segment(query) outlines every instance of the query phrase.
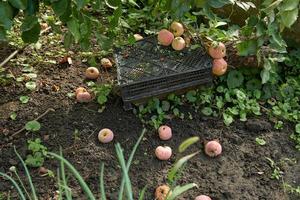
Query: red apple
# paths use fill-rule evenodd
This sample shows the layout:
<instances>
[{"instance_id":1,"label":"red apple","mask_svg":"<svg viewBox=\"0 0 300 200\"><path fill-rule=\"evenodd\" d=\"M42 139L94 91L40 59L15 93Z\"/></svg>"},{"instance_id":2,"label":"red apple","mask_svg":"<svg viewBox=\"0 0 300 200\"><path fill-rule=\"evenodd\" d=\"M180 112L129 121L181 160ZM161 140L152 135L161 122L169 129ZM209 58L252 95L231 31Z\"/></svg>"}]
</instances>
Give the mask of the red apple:
<instances>
[{"instance_id":1,"label":"red apple","mask_svg":"<svg viewBox=\"0 0 300 200\"><path fill-rule=\"evenodd\" d=\"M184 39L181 37L177 37L173 39L172 45L173 49L179 51L185 48L186 44Z\"/></svg>"},{"instance_id":2,"label":"red apple","mask_svg":"<svg viewBox=\"0 0 300 200\"><path fill-rule=\"evenodd\" d=\"M82 103L86 102L90 102L92 99L92 97L90 93L86 91L85 92L81 92L77 93L76 98L78 102Z\"/></svg>"},{"instance_id":3,"label":"red apple","mask_svg":"<svg viewBox=\"0 0 300 200\"><path fill-rule=\"evenodd\" d=\"M226 48L224 44L225 43L220 42L216 45L214 45L214 43L210 46L208 52L209 50L209 54L212 58L216 59L219 59L225 57L226 55Z\"/></svg>"},{"instance_id":4,"label":"red apple","mask_svg":"<svg viewBox=\"0 0 300 200\"><path fill-rule=\"evenodd\" d=\"M86 78L91 79L97 79L99 76L99 70L97 68L93 67L89 67L88 69L87 67L85 74Z\"/></svg>"},{"instance_id":5,"label":"red apple","mask_svg":"<svg viewBox=\"0 0 300 200\"><path fill-rule=\"evenodd\" d=\"M222 147L220 143L217 141L213 140L208 142L205 144L205 152L208 156L213 157L215 157L221 154L222 152Z\"/></svg>"},{"instance_id":6,"label":"red apple","mask_svg":"<svg viewBox=\"0 0 300 200\"><path fill-rule=\"evenodd\" d=\"M79 94L77 93L87 92L87 90L83 87L78 87L75 92L75 95Z\"/></svg>"},{"instance_id":7,"label":"red apple","mask_svg":"<svg viewBox=\"0 0 300 200\"><path fill-rule=\"evenodd\" d=\"M158 32L158 34L157 38L160 44L164 46L169 46L172 42L174 38L174 35L169 31L165 29L162 29L162 30Z\"/></svg>"},{"instance_id":8,"label":"red apple","mask_svg":"<svg viewBox=\"0 0 300 200\"><path fill-rule=\"evenodd\" d=\"M114 137L114 136L113 132L109 129L107 128L105 128L101 130L100 131L98 135L98 138L101 143L108 143L112 141Z\"/></svg>"},{"instance_id":9,"label":"red apple","mask_svg":"<svg viewBox=\"0 0 300 200\"><path fill-rule=\"evenodd\" d=\"M173 21L170 27L170 31L174 34L175 37L179 37L179 36L183 35L184 31L184 28L182 24L178 22L174 21L174 23Z\"/></svg>"},{"instance_id":10,"label":"red apple","mask_svg":"<svg viewBox=\"0 0 300 200\"><path fill-rule=\"evenodd\" d=\"M214 75L219 76L220 76L226 73L227 69L227 65L228 66L226 61L222 58L218 59L214 59L213 61L213 64L212 71Z\"/></svg>"},{"instance_id":11,"label":"red apple","mask_svg":"<svg viewBox=\"0 0 300 200\"><path fill-rule=\"evenodd\" d=\"M172 153L172 149L171 148L167 146L163 147L164 146L158 146L155 151L155 153L156 157L160 160L167 160L171 157Z\"/></svg>"}]
</instances>

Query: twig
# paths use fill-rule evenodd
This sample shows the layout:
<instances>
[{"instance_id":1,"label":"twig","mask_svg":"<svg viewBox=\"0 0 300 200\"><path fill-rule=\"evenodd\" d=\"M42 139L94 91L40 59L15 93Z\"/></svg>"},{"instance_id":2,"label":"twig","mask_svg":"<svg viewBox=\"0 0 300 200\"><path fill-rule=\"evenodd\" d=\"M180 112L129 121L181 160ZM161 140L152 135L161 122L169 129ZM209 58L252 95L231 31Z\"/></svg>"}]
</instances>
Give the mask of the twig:
<instances>
[{"instance_id":1,"label":"twig","mask_svg":"<svg viewBox=\"0 0 300 200\"><path fill-rule=\"evenodd\" d=\"M52 112L56 111L52 108L48 108L47 110L36 118L34 120L36 121L43 117L44 116L51 111ZM16 132L12 135L10 136L13 137L25 130L25 125L24 127Z\"/></svg>"},{"instance_id":2,"label":"twig","mask_svg":"<svg viewBox=\"0 0 300 200\"><path fill-rule=\"evenodd\" d=\"M16 50L11 54L0 64L0 68L4 66L6 63L10 61L10 59L12 59L17 53L18 55L18 52L22 49L18 49Z\"/></svg>"},{"instance_id":3,"label":"twig","mask_svg":"<svg viewBox=\"0 0 300 200\"><path fill-rule=\"evenodd\" d=\"M25 46L21 48L16 50L12 53L0 64L0 68L4 66L6 64L14 57L22 50L23 50L28 46L30 45L29 44L25 45ZM47 27L47 28L42 31L41 31L40 35L41 35L48 31L51 27Z\"/></svg>"}]
</instances>

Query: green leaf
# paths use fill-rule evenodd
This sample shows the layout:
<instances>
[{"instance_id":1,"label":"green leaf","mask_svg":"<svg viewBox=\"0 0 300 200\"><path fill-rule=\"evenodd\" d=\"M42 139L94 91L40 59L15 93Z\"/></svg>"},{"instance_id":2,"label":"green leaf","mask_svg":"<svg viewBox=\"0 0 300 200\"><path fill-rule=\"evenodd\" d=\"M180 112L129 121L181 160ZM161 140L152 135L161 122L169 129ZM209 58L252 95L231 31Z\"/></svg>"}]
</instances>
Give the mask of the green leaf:
<instances>
[{"instance_id":1,"label":"green leaf","mask_svg":"<svg viewBox=\"0 0 300 200\"><path fill-rule=\"evenodd\" d=\"M35 120L31 121L30 121L26 123L25 128L28 132L29 131L35 132L39 130L40 130L41 126L39 122Z\"/></svg>"},{"instance_id":2,"label":"green leaf","mask_svg":"<svg viewBox=\"0 0 300 200\"><path fill-rule=\"evenodd\" d=\"M16 120L17 114L14 112L10 114L10 118L13 120Z\"/></svg>"},{"instance_id":3,"label":"green leaf","mask_svg":"<svg viewBox=\"0 0 300 200\"><path fill-rule=\"evenodd\" d=\"M197 98L196 97L196 91L194 90L190 90L192 91L187 92L186 97L189 102L192 103L196 102Z\"/></svg>"},{"instance_id":4,"label":"green leaf","mask_svg":"<svg viewBox=\"0 0 300 200\"><path fill-rule=\"evenodd\" d=\"M281 20L281 21L285 27L289 28L297 21L299 10L299 8L295 8L294 10L284 11L285 12L280 12Z\"/></svg>"},{"instance_id":5,"label":"green leaf","mask_svg":"<svg viewBox=\"0 0 300 200\"><path fill-rule=\"evenodd\" d=\"M0 2L0 29L2 25L3 26L5 30L9 30L11 28L13 21L12 23L13 13L13 8L6 2Z\"/></svg>"},{"instance_id":6,"label":"green leaf","mask_svg":"<svg viewBox=\"0 0 300 200\"><path fill-rule=\"evenodd\" d=\"M199 153L200 152L195 152L195 153L185 156L179 159L169 171L168 174L168 179L171 183L172 182L175 180L177 174L181 169L185 163Z\"/></svg>"},{"instance_id":7,"label":"green leaf","mask_svg":"<svg viewBox=\"0 0 300 200\"><path fill-rule=\"evenodd\" d=\"M227 78L227 85L230 89L239 87L240 86L243 84L244 78L243 74L239 71L237 70L233 70L229 72Z\"/></svg>"},{"instance_id":8,"label":"green leaf","mask_svg":"<svg viewBox=\"0 0 300 200\"><path fill-rule=\"evenodd\" d=\"M224 123L227 127L228 126L233 122L233 117L230 115L226 113L223 113L223 117Z\"/></svg>"},{"instance_id":9,"label":"green leaf","mask_svg":"<svg viewBox=\"0 0 300 200\"><path fill-rule=\"evenodd\" d=\"M52 4L52 8L54 12L57 16L62 16L67 10L69 2L68 1L70 0L57 0L59 1L54 1Z\"/></svg>"},{"instance_id":10,"label":"green leaf","mask_svg":"<svg viewBox=\"0 0 300 200\"><path fill-rule=\"evenodd\" d=\"M121 0L105 0L106 5L111 8L113 9L117 9L120 5L121 6L122 3Z\"/></svg>"},{"instance_id":11,"label":"green leaf","mask_svg":"<svg viewBox=\"0 0 300 200\"><path fill-rule=\"evenodd\" d=\"M251 39L253 40L246 40L241 42L237 44L238 55L241 56L256 55L256 53L258 49L257 40Z\"/></svg>"},{"instance_id":12,"label":"green leaf","mask_svg":"<svg viewBox=\"0 0 300 200\"><path fill-rule=\"evenodd\" d=\"M262 86L261 81L261 80L255 78L250 80L246 83L246 86L247 90L252 91L256 90L260 90Z\"/></svg>"},{"instance_id":13,"label":"green leaf","mask_svg":"<svg viewBox=\"0 0 300 200\"><path fill-rule=\"evenodd\" d=\"M283 0L279 7L280 12L281 11L290 11L298 8L299 4L299 0Z\"/></svg>"},{"instance_id":14,"label":"green leaf","mask_svg":"<svg viewBox=\"0 0 300 200\"><path fill-rule=\"evenodd\" d=\"M170 107L170 103L167 101L162 101L162 106L161 106L163 111L166 111L164 112L169 111Z\"/></svg>"},{"instance_id":15,"label":"green leaf","mask_svg":"<svg viewBox=\"0 0 300 200\"><path fill-rule=\"evenodd\" d=\"M74 39L73 35L69 32L67 32L64 36L64 47L67 49L69 49L71 46L74 40Z\"/></svg>"},{"instance_id":16,"label":"green leaf","mask_svg":"<svg viewBox=\"0 0 300 200\"><path fill-rule=\"evenodd\" d=\"M74 37L76 43L78 43L78 40L79 42L81 36L80 35L80 29L78 21L74 18L71 19L71 20L67 22L67 26L69 30Z\"/></svg>"},{"instance_id":17,"label":"green leaf","mask_svg":"<svg viewBox=\"0 0 300 200\"><path fill-rule=\"evenodd\" d=\"M27 3L27 0L8 0L11 5L16 8L22 10L26 9L28 1Z\"/></svg>"},{"instance_id":18,"label":"green leaf","mask_svg":"<svg viewBox=\"0 0 300 200\"><path fill-rule=\"evenodd\" d=\"M296 133L300 134L300 123L298 123L297 125L296 123L295 129Z\"/></svg>"},{"instance_id":19,"label":"green leaf","mask_svg":"<svg viewBox=\"0 0 300 200\"><path fill-rule=\"evenodd\" d=\"M194 187L198 187L197 184L193 183L188 183L190 184L187 184L183 186L176 186L172 191L172 192L171 196L166 199L168 200L175 200L178 196Z\"/></svg>"},{"instance_id":20,"label":"green leaf","mask_svg":"<svg viewBox=\"0 0 300 200\"><path fill-rule=\"evenodd\" d=\"M121 17L122 13L122 9L123 8L119 7L113 12L113 16L110 21L110 29L112 29L118 26L120 17Z\"/></svg>"},{"instance_id":21,"label":"green leaf","mask_svg":"<svg viewBox=\"0 0 300 200\"><path fill-rule=\"evenodd\" d=\"M104 95L99 95L97 98L97 102L101 105L102 105L107 102L107 97Z\"/></svg>"},{"instance_id":22,"label":"green leaf","mask_svg":"<svg viewBox=\"0 0 300 200\"><path fill-rule=\"evenodd\" d=\"M28 0L28 1L27 5L28 3L26 10L26 14L31 15L35 15L39 10L39 0Z\"/></svg>"},{"instance_id":23,"label":"green leaf","mask_svg":"<svg viewBox=\"0 0 300 200\"><path fill-rule=\"evenodd\" d=\"M39 35L41 29L40 25L36 16L26 16L24 20L22 26L21 24L22 37L23 41L27 43L34 43L38 41Z\"/></svg>"},{"instance_id":24,"label":"green leaf","mask_svg":"<svg viewBox=\"0 0 300 200\"><path fill-rule=\"evenodd\" d=\"M255 140L257 144L262 146L266 144L266 141L264 139L260 138L256 138Z\"/></svg>"},{"instance_id":25,"label":"green leaf","mask_svg":"<svg viewBox=\"0 0 300 200\"><path fill-rule=\"evenodd\" d=\"M204 115L208 116L212 115L213 111L210 107L204 107L201 111Z\"/></svg>"},{"instance_id":26,"label":"green leaf","mask_svg":"<svg viewBox=\"0 0 300 200\"><path fill-rule=\"evenodd\" d=\"M27 89L32 90L32 91L36 89L36 87L37 87L35 82L31 81L29 83L28 81L25 85Z\"/></svg>"},{"instance_id":27,"label":"green leaf","mask_svg":"<svg viewBox=\"0 0 300 200\"><path fill-rule=\"evenodd\" d=\"M229 0L208 0L208 3L211 7L216 8L220 8L226 5L231 3L231 1Z\"/></svg>"},{"instance_id":28,"label":"green leaf","mask_svg":"<svg viewBox=\"0 0 300 200\"><path fill-rule=\"evenodd\" d=\"M20 96L19 101L20 99L21 103L25 104L28 103L28 102L30 98L27 96Z\"/></svg>"},{"instance_id":29,"label":"green leaf","mask_svg":"<svg viewBox=\"0 0 300 200\"><path fill-rule=\"evenodd\" d=\"M264 69L262 70L260 75L262 80L262 84L264 84L268 82L270 78L270 72L271 71Z\"/></svg>"},{"instance_id":30,"label":"green leaf","mask_svg":"<svg viewBox=\"0 0 300 200\"><path fill-rule=\"evenodd\" d=\"M21 26L21 31L24 31L22 32L28 31L32 29L38 24L39 24L38 22L38 18L35 16L26 16Z\"/></svg>"},{"instance_id":31,"label":"green leaf","mask_svg":"<svg viewBox=\"0 0 300 200\"><path fill-rule=\"evenodd\" d=\"M77 10L81 10L87 3L89 3L90 0L76 0L77 8Z\"/></svg>"},{"instance_id":32,"label":"green leaf","mask_svg":"<svg viewBox=\"0 0 300 200\"><path fill-rule=\"evenodd\" d=\"M198 136L194 136L194 137L189 138L185 140L185 141L180 144L179 148L179 152L181 153L185 151L188 147L195 143L199 141L200 138Z\"/></svg>"}]
</instances>

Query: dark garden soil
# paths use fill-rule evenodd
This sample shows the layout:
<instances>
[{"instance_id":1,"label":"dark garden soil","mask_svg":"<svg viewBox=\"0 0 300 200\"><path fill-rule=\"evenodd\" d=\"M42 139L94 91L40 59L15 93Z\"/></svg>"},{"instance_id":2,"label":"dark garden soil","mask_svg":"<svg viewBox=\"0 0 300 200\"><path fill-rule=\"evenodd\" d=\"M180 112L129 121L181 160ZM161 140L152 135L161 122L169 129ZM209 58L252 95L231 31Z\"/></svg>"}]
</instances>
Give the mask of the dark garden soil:
<instances>
[{"instance_id":1,"label":"dark garden soil","mask_svg":"<svg viewBox=\"0 0 300 200\"><path fill-rule=\"evenodd\" d=\"M27 149L27 140L31 139L40 138L49 151L56 152L62 147L64 156L75 166L90 186L95 194L99 192L99 167L101 162L105 162L105 185L109 200L116 200L120 182L120 168L116 158L114 144L120 142L127 157L142 131L143 126L138 118L130 111L124 111L120 97L111 97L106 109L101 113L97 112L99 106L95 103L82 104L76 103L74 99L67 96L68 93L73 92L76 87L83 85L85 66L74 58L74 64L70 66L56 64L36 65L38 90L32 93L26 92L26 88L22 84L14 82L10 85L0 88L0 171L8 173L11 166L16 166L25 180L24 172L12 149L14 145L22 157L26 159ZM284 160L288 158L300 160L300 153L295 150L293 142L288 138L294 129L288 126L280 131L273 129L273 124L263 117L250 119L246 122L236 122L229 127L225 127L221 119L208 118L194 112L188 105L181 109L193 113L193 120L187 119L182 120L174 118L165 122L172 127L174 137L169 141L160 141L155 130L149 128L137 151L130 173L133 187L136 194L146 185L148 186L146 200L154 199L153 195L155 187L166 182L167 172L175 161L182 156L177 152L177 148L183 140L192 136L200 136L202 142L191 147L185 154L201 150L200 154L193 158L188 164L178 184L183 184L193 182L198 184L199 188L190 191L178 199L191 199L200 194L206 194L211 196L213 200L276 200L299 199L283 191L283 182L271 179L272 169L266 157L270 158L276 162L284 172L282 180L294 186L300 185L300 164ZM56 178L38 176L37 169L30 169L40 199L51 199L58 188ZM11 139L11 135L23 127L26 122L39 116L49 108L54 108L55 112L50 112L39 120L42 126L41 130L36 133L27 133L23 131ZM203 152L203 142L210 139L219 139L223 146L223 154L216 158L208 158ZM168 145L173 148L174 154L170 161L158 161L154 154L154 149L159 145ZM111 128L115 134L114 143L100 144L97 139L98 131L104 127ZM8 182L0 177L0 192L12 195L12 199L16 199L16 192ZM79 185L74 179L70 177L69 184L76 199L85 199ZM47 159L44 166L56 173L58 161ZM263 137L267 143L264 147L255 143L255 137ZM30 99L29 103L25 104L20 103L19 99L20 95L28 95ZM17 112L17 119L14 121L9 118L11 112ZM9 66L15 73L19 73L20 69ZM30 52L24 52L30 56Z\"/></svg>"}]
</instances>

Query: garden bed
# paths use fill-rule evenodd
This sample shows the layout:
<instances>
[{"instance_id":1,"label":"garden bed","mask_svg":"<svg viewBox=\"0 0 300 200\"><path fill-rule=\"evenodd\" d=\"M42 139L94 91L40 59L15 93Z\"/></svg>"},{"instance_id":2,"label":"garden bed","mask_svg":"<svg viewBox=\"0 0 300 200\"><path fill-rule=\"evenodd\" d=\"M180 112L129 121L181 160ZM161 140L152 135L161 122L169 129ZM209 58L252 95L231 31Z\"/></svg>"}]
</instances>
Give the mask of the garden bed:
<instances>
[{"instance_id":1,"label":"garden bed","mask_svg":"<svg viewBox=\"0 0 300 200\"><path fill-rule=\"evenodd\" d=\"M76 103L74 99L66 96L82 83L86 66L76 59L73 66L62 67L60 64L36 65L38 76L38 90L32 93L27 94L24 87L15 82L8 86L0 87L0 172L9 172L10 166L16 166L22 173L21 177L25 178L22 167L18 161L13 151L14 145L22 157L26 157L27 140L40 137L49 151L56 152L62 147L64 156L75 166L94 191L98 191L100 162L105 162L105 186L109 199L113 200L117 199L120 181L120 170L116 157L114 143L118 142L124 147L124 151L127 156L141 133L143 126L138 118L130 111L124 111L120 97L112 97L102 113L97 112L98 107L97 103L82 104ZM221 119L204 117L200 113L196 113L188 106L182 106L183 113L191 112L193 120L173 118L165 122L173 128L174 135L172 140L164 142L160 141L155 130L149 128L138 149L130 172L132 184L136 194L147 184L146 200L154 199L154 188L166 182L167 172L179 156L177 148L182 141L191 136L199 136L202 142L188 149L191 153L203 148L203 140L219 138L223 148L223 155L214 159L206 157L203 151L189 162L178 184L194 182L200 187L184 194L180 199L192 199L199 194L209 194L213 200L247 200L270 200L279 200L298 199L283 190L282 181L272 180L271 176L273 171L266 156L277 163L286 158L299 160L300 156L289 137L294 127L288 127L280 131L273 129L273 125L264 116L257 119L250 119L246 122L235 122L230 127L226 127ZM36 169L29 168L40 199L50 199L58 188L56 178L44 177L39 176ZM281 167L284 173L283 180L296 185L300 185L300 165L285 160ZM39 120L42 126L40 132L27 134L25 130L13 138L9 137L23 127L26 122L35 118L50 108L56 109ZM160 161L156 159L154 152L155 146L165 144L172 147L175 155L168 161ZM97 139L98 130L105 127L111 128L115 133L115 139L113 143L107 144L100 144ZM11 184L0 177L0 194L6 195L10 192L14 200L16 193ZM85 199L76 181L71 178L69 184L76 199ZM56 172L58 165L57 161L47 159L44 166ZM30 99L28 104L21 104L18 98L26 93ZM257 136L265 139L267 143L265 146L259 146L255 140ZM8 117L11 112L18 113L17 120L13 121Z\"/></svg>"}]
</instances>

